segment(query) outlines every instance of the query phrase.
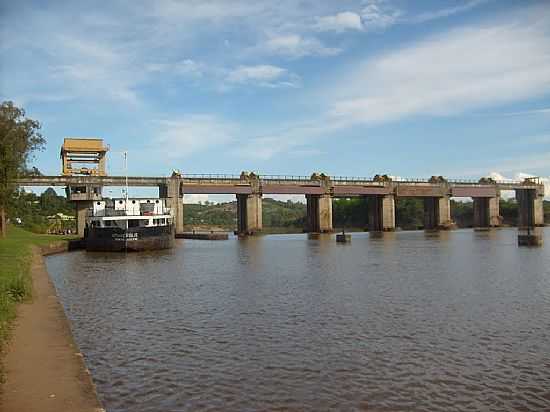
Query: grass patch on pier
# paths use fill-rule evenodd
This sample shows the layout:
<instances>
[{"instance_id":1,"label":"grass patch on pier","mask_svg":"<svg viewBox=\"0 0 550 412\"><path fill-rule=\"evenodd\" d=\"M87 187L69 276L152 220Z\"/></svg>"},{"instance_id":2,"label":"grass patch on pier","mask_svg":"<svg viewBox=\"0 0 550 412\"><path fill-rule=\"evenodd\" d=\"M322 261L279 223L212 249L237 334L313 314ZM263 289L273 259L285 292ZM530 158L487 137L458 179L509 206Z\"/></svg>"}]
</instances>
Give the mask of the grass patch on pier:
<instances>
[{"instance_id":1,"label":"grass patch on pier","mask_svg":"<svg viewBox=\"0 0 550 412\"><path fill-rule=\"evenodd\" d=\"M32 279L30 271L32 249L32 245L43 246L62 240L68 240L68 237L53 235L44 235L32 233L17 227L9 226L7 235L5 239L0 238L0 349L2 348L8 336L9 332L10 322L14 319L16 312L16 304L32 297Z\"/></svg>"}]
</instances>

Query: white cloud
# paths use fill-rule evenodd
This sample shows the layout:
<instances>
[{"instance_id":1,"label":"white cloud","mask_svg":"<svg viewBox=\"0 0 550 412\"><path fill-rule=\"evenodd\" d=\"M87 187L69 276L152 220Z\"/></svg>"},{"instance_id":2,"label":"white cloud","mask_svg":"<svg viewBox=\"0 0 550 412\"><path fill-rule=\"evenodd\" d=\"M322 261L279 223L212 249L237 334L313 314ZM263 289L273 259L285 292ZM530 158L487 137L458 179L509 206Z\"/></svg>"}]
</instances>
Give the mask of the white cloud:
<instances>
[{"instance_id":1,"label":"white cloud","mask_svg":"<svg viewBox=\"0 0 550 412\"><path fill-rule=\"evenodd\" d=\"M406 19L406 22L416 24L451 16L460 13L470 10L482 4L487 2L489 0L471 0L452 7L421 13L415 16L412 16Z\"/></svg>"},{"instance_id":2,"label":"white cloud","mask_svg":"<svg viewBox=\"0 0 550 412\"><path fill-rule=\"evenodd\" d=\"M157 152L161 156L167 159L178 159L186 157L194 153L205 150L214 146L218 148L223 145L227 144L233 140L236 127L231 123L221 120L214 115L206 114L194 114L171 120L161 120L157 122L158 131L154 139L154 146L150 149Z\"/></svg>"},{"instance_id":3,"label":"white cloud","mask_svg":"<svg viewBox=\"0 0 550 412\"><path fill-rule=\"evenodd\" d=\"M502 182L510 182L515 181L515 179L506 177L500 173L494 171L490 173L486 176L497 181Z\"/></svg>"},{"instance_id":4,"label":"white cloud","mask_svg":"<svg viewBox=\"0 0 550 412\"><path fill-rule=\"evenodd\" d=\"M236 0L229 3L224 0L211 0L207 1L201 0L187 0L183 1L171 0L166 0L151 3L145 2L151 9L150 13L155 16L166 20L185 21L211 21L216 22L236 18L242 18L265 13L268 5L262 1L252 2Z\"/></svg>"},{"instance_id":5,"label":"white cloud","mask_svg":"<svg viewBox=\"0 0 550 412\"><path fill-rule=\"evenodd\" d=\"M383 29L395 24L400 20L398 20L402 14L402 11L396 8L386 1L382 0L370 0L365 2L365 4L361 12L362 21L364 28L370 30Z\"/></svg>"},{"instance_id":6,"label":"white cloud","mask_svg":"<svg viewBox=\"0 0 550 412\"><path fill-rule=\"evenodd\" d=\"M547 29L550 25L549 12L544 12L515 17L516 23L503 23L480 27L469 27L453 30L402 49L368 60L343 77L346 81L337 83L331 112L333 116L353 122L381 122L394 120L415 114L446 115L487 106L522 100L531 97L550 93L550 36Z\"/></svg>"},{"instance_id":7,"label":"white cloud","mask_svg":"<svg viewBox=\"0 0 550 412\"><path fill-rule=\"evenodd\" d=\"M489 0L472 0L460 3L459 5L446 8L429 11L411 15L393 5L392 2L385 0L365 0L363 9L361 10L362 24L366 30L381 30L397 24L419 24L438 19L447 17L468 11L488 1Z\"/></svg>"},{"instance_id":8,"label":"white cloud","mask_svg":"<svg viewBox=\"0 0 550 412\"><path fill-rule=\"evenodd\" d=\"M534 115L550 115L550 108L544 108L540 109L524 110L514 112L504 113L498 114L501 116L513 116Z\"/></svg>"},{"instance_id":9,"label":"white cloud","mask_svg":"<svg viewBox=\"0 0 550 412\"><path fill-rule=\"evenodd\" d=\"M199 78L203 76L206 70L204 65L191 59L186 59L172 63L151 63L144 66L147 72L154 73L161 73L166 72L171 73L177 75Z\"/></svg>"},{"instance_id":10,"label":"white cloud","mask_svg":"<svg viewBox=\"0 0 550 412\"><path fill-rule=\"evenodd\" d=\"M317 18L317 22L314 26L317 30L322 31L329 31L342 32L348 30L357 30L361 31L363 27L361 20L361 16L356 13L347 11L345 12L341 12L334 15L321 17Z\"/></svg>"},{"instance_id":11,"label":"white cloud","mask_svg":"<svg viewBox=\"0 0 550 412\"><path fill-rule=\"evenodd\" d=\"M45 102L70 100L81 97L103 100L117 100L126 104L135 105L139 104L140 100L136 92L136 87L145 79L145 74L135 70L131 63L131 58L124 50L120 50L107 42L71 35L65 33L50 37L49 42L39 42L36 47L40 50L40 54L47 56L46 64L40 67L39 73L34 74L35 67L29 67L30 75L24 87L16 92L23 101L40 101Z\"/></svg>"},{"instance_id":12,"label":"white cloud","mask_svg":"<svg viewBox=\"0 0 550 412\"><path fill-rule=\"evenodd\" d=\"M313 37L304 37L299 34L284 34L282 35L276 35L269 38L255 48L256 52L278 55L293 58L298 58L306 56L332 56L340 53L342 49L336 48L325 47L319 40Z\"/></svg>"},{"instance_id":13,"label":"white cloud","mask_svg":"<svg viewBox=\"0 0 550 412\"><path fill-rule=\"evenodd\" d=\"M298 76L290 73L285 69L277 66L269 65L256 65L254 66L239 66L228 73L226 79L229 83L236 84L253 84L266 87L296 87L299 80Z\"/></svg>"},{"instance_id":14,"label":"white cloud","mask_svg":"<svg viewBox=\"0 0 550 412\"><path fill-rule=\"evenodd\" d=\"M292 124L282 130L274 132L268 135L257 136L247 141L233 150L234 154L240 157L259 160L268 160L281 153L302 157L310 157L319 155L321 152L318 147L311 147L311 141L316 138L340 129L343 127L338 121L334 121L329 124L319 121L312 121L312 122Z\"/></svg>"}]
</instances>

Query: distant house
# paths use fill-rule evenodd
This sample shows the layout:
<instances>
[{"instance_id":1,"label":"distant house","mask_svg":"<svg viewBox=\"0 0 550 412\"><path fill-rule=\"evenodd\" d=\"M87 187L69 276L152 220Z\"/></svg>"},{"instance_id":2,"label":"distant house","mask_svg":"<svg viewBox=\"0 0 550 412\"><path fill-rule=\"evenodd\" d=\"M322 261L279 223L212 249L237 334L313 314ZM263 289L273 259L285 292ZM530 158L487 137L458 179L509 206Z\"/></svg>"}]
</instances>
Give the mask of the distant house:
<instances>
[{"instance_id":1,"label":"distant house","mask_svg":"<svg viewBox=\"0 0 550 412\"><path fill-rule=\"evenodd\" d=\"M47 215L47 219L52 220L59 220L68 221L75 220L75 217L70 215L66 215L62 213L56 213L56 214L48 216Z\"/></svg>"}]
</instances>

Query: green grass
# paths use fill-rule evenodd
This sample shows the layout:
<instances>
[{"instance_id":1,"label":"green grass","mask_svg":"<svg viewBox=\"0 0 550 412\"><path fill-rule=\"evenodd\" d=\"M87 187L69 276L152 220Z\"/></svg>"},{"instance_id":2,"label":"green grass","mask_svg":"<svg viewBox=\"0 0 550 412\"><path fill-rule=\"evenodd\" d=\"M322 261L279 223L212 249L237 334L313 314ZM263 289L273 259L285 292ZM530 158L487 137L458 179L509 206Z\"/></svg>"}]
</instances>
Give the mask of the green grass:
<instances>
[{"instance_id":1,"label":"green grass","mask_svg":"<svg viewBox=\"0 0 550 412\"><path fill-rule=\"evenodd\" d=\"M70 237L65 236L38 234L29 232L17 227L9 226L6 238L0 238L0 348L2 348L4 343L8 336L10 323L14 319L16 312L15 308L17 303L28 299L32 296L32 284L31 275L29 271L31 260L31 245L44 246L56 242L70 239Z\"/></svg>"}]
</instances>

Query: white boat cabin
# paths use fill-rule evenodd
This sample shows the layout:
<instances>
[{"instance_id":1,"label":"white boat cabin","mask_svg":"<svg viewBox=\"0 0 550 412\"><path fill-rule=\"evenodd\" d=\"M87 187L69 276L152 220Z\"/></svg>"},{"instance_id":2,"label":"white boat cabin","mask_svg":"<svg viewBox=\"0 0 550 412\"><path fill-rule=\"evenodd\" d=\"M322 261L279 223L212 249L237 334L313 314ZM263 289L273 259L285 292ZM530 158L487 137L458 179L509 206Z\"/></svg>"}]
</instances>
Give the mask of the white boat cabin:
<instances>
[{"instance_id":1,"label":"white boat cabin","mask_svg":"<svg viewBox=\"0 0 550 412\"><path fill-rule=\"evenodd\" d=\"M166 207L165 199L108 199L93 202L93 206L89 211L87 224L92 227L99 228L108 228L117 227L123 229L137 227L145 227L166 226L172 224L172 218L171 209Z\"/></svg>"}]
</instances>

